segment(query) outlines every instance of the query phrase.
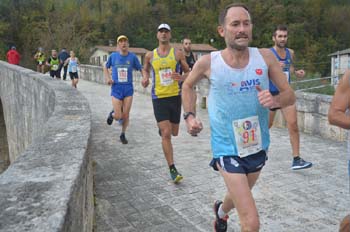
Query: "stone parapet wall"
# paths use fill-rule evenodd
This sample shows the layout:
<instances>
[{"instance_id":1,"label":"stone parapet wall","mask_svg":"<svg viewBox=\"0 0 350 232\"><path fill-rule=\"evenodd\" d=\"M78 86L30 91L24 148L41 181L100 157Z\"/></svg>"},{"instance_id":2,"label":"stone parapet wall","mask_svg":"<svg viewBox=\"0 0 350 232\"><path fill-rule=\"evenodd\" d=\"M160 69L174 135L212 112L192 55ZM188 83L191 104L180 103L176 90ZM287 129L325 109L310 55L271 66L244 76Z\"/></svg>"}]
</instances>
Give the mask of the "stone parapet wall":
<instances>
[{"instance_id":1,"label":"stone parapet wall","mask_svg":"<svg viewBox=\"0 0 350 232\"><path fill-rule=\"evenodd\" d=\"M297 106L298 126L300 131L306 133L334 140L341 141L345 141L347 137L347 130L342 129L336 126L330 125L328 121L328 112L330 104L332 100L332 96L326 95L309 93L301 92L297 92L296 94L297 100L296 102ZM274 126L281 127L285 127L286 123L282 116L281 112L278 111L275 118Z\"/></svg>"},{"instance_id":2,"label":"stone parapet wall","mask_svg":"<svg viewBox=\"0 0 350 232\"><path fill-rule=\"evenodd\" d=\"M85 80L94 82L102 84L107 84L106 80L104 78L102 66L88 65L80 65L79 68L79 77Z\"/></svg>"},{"instance_id":3,"label":"stone parapet wall","mask_svg":"<svg viewBox=\"0 0 350 232\"><path fill-rule=\"evenodd\" d=\"M8 143L7 138L6 127L4 119L3 109L2 108L2 103L0 99L0 174L5 170L6 170L9 165L10 162L9 157Z\"/></svg>"},{"instance_id":4,"label":"stone parapet wall","mask_svg":"<svg viewBox=\"0 0 350 232\"><path fill-rule=\"evenodd\" d=\"M93 223L93 195L92 164L87 150L91 126L91 112L87 101L77 90L59 81L39 73L0 61L0 97L3 108L3 117L5 122L9 154L11 164L0 176L0 231L46 231L92 231Z\"/></svg>"}]
</instances>

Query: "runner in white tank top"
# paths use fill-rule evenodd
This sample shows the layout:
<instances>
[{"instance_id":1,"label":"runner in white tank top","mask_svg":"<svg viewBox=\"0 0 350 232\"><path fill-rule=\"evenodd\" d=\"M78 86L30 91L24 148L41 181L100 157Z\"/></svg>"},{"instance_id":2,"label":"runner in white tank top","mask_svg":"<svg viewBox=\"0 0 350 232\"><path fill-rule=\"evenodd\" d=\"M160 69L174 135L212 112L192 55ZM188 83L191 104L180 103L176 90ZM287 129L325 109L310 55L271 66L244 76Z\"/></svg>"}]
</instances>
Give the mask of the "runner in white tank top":
<instances>
[{"instance_id":1,"label":"runner in white tank top","mask_svg":"<svg viewBox=\"0 0 350 232\"><path fill-rule=\"evenodd\" d=\"M250 13L246 5L234 3L227 6L220 14L218 31L221 37L225 38L226 45L225 49L210 55L203 56L197 61L188 77L183 84L183 100L184 116L189 134L198 134L202 129L202 124L194 112L193 86L202 78L209 78L211 83L209 94L209 118L211 126L211 133L213 157L211 164L213 168L220 171L227 188L227 193L224 201L215 201L214 206L215 218L214 227L217 232L227 231L227 224L228 214L231 209L236 208L240 219L241 231L259 231L260 224L258 213L251 190L257 180L266 160L266 154L269 144L268 121L268 108L284 107L295 102L294 92L290 87L277 61L269 49L263 49L249 48L248 45L252 37L252 25ZM278 96L272 96L268 89L268 82L270 78L281 92Z\"/></svg>"}]
</instances>

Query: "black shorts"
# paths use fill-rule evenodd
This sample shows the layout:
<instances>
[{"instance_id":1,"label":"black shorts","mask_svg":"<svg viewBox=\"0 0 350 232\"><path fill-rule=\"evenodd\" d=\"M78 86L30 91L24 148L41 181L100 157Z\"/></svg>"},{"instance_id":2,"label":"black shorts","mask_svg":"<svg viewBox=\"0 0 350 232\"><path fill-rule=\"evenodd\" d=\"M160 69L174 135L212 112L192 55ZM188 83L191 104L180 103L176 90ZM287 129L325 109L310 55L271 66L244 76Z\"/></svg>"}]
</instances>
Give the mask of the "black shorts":
<instances>
[{"instance_id":1,"label":"black shorts","mask_svg":"<svg viewBox=\"0 0 350 232\"><path fill-rule=\"evenodd\" d=\"M157 122L166 121L164 120L169 120L171 123L178 124L180 123L181 111L181 96L176 96L172 97L169 97L156 99L152 99L154 114Z\"/></svg>"},{"instance_id":2,"label":"black shorts","mask_svg":"<svg viewBox=\"0 0 350 232\"><path fill-rule=\"evenodd\" d=\"M78 72L69 72L69 77L70 75L71 80L76 79L78 79Z\"/></svg>"},{"instance_id":3,"label":"black shorts","mask_svg":"<svg viewBox=\"0 0 350 232\"><path fill-rule=\"evenodd\" d=\"M55 78L60 78L60 70L50 70L50 75L52 78L57 77Z\"/></svg>"},{"instance_id":4,"label":"black shorts","mask_svg":"<svg viewBox=\"0 0 350 232\"><path fill-rule=\"evenodd\" d=\"M261 170L265 164L265 163L267 159L267 155L265 151L263 150L262 150L254 154L241 158L238 156L223 156L219 158L213 158L210 163L209 166L210 166L216 171L218 171L216 164L217 164L225 171L229 173L238 173L247 174L256 172Z\"/></svg>"},{"instance_id":5,"label":"black shorts","mask_svg":"<svg viewBox=\"0 0 350 232\"><path fill-rule=\"evenodd\" d=\"M274 91L270 92L272 96L274 96L279 95L279 91ZM270 111L275 111L281 108L278 107L276 108L271 108Z\"/></svg>"}]
</instances>

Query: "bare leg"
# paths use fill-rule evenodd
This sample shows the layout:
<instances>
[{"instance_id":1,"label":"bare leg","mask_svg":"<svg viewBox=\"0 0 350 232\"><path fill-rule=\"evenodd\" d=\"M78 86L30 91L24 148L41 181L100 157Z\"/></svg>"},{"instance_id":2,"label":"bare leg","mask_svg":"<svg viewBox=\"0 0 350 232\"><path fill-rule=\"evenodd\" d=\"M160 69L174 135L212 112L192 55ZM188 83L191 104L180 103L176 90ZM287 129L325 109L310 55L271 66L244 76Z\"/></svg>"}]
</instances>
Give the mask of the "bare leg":
<instances>
[{"instance_id":1,"label":"bare leg","mask_svg":"<svg viewBox=\"0 0 350 232\"><path fill-rule=\"evenodd\" d=\"M112 103L114 112L113 117L116 120L118 120L122 118L122 114L121 110L123 102L123 101L120 100L112 96Z\"/></svg>"},{"instance_id":2,"label":"bare leg","mask_svg":"<svg viewBox=\"0 0 350 232\"><path fill-rule=\"evenodd\" d=\"M76 78L74 80L74 87L77 88L77 83L78 85L79 80L80 79Z\"/></svg>"},{"instance_id":3,"label":"bare leg","mask_svg":"<svg viewBox=\"0 0 350 232\"><path fill-rule=\"evenodd\" d=\"M255 201L251 192L252 188L256 182L259 176L260 172L251 173L247 175L243 174L233 173L229 173L224 171L218 166L220 172L223 177L228 190L223 203L222 208L224 212L228 212L235 207L238 213L240 219L241 229L242 232L252 232L259 231L260 226L258 213L256 208Z\"/></svg>"},{"instance_id":4,"label":"bare leg","mask_svg":"<svg viewBox=\"0 0 350 232\"><path fill-rule=\"evenodd\" d=\"M124 98L123 103L122 110L123 108L122 113L123 124L122 127L122 132L125 132L128 126L129 122L129 115L131 108L132 104L133 96L129 96L129 97Z\"/></svg>"},{"instance_id":5,"label":"bare leg","mask_svg":"<svg viewBox=\"0 0 350 232\"><path fill-rule=\"evenodd\" d=\"M288 130L289 130L290 140L291 145L292 149L292 153L293 157L299 156L300 150L300 139L298 127L297 122L297 116L296 105L294 104L292 105L281 109L282 111L282 113L286 121Z\"/></svg>"},{"instance_id":6,"label":"bare leg","mask_svg":"<svg viewBox=\"0 0 350 232\"><path fill-rule=\"evenodd\" d=\"M275 117L276 111L271 111L270 109L269 114L269 130L273 125L274 119Z\"/></svg>"},{"instance_id":7,"label":"bare leg","mask_svg":"<svg viewBox=\"0 0 350 232\"><path fill-rule=\"evenodd\" d=\"M168 166L170 166L174 164L173 153L173 149L171 141L171 136L177 136L178 134L179 128L179 124L176 124L170 123L169 119L158 123L158 127L159 127L161 131L162 141L162 146L164 154L165 157L168 164Z\"/></svg>"}]
</instances>

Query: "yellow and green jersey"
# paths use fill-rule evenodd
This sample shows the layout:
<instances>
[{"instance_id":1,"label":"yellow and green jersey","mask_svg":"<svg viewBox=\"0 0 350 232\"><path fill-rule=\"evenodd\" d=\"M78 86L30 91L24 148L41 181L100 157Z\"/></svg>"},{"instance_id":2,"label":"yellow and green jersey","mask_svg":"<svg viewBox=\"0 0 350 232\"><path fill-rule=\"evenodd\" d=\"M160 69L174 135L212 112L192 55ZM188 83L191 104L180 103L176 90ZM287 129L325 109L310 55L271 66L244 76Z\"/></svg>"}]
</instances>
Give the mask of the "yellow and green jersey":
<instances>
[{"instance_id":1,"label":"yellow and green jersey","mask_svg":"<svg viewBox=\"0 0 350 232\"><path fill-rule=\"evenodd\" d=\"M178 70L179 66L175 56L175 49L171 48L169 52L166 56L160 56L157 51L157 49L153 49L153 57L151 61L152 71L151 73L152 77L152 99L164 98L168 97L177 96L181 94L181 90L180 85L178 81L172 79L171 76L172 72L176 72Z\"/></svg>"}]
</instances>

